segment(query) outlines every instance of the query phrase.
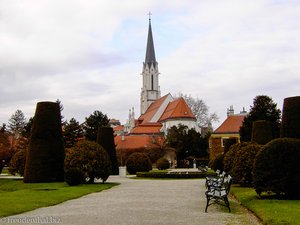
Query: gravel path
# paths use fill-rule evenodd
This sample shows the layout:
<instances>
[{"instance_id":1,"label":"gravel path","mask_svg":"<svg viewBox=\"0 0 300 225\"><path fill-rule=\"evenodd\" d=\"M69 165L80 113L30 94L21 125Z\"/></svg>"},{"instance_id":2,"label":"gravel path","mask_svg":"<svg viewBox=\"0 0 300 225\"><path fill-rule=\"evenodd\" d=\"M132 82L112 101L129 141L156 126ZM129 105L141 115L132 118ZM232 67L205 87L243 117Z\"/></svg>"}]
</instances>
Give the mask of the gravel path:
<instances>
[{"instance_id":1,"label":"gravel path","mask_svg":"<svg viewBox=\"0 0 300 225\"><path fill-rule=\"evenodd\" d=\"M228 213L228 209L213 205L208 208L208 213L204 213L206 202L204 180L197 179L185 180L152 180L120 178L116 176L111 176L107 182L118 182L122 184L102 192L90 194L74 200L67 201L61 204L54 206L42 208L29 212L0 220L0 224L52 224L75 225L158 225L179 225L214 224L218 225L227 224L260 224L255 217L240 207L237 203L231 202L237 208L235 213ZM35 221L30 222L31 219L35 219Z\"/></svg>"}]
</instances>

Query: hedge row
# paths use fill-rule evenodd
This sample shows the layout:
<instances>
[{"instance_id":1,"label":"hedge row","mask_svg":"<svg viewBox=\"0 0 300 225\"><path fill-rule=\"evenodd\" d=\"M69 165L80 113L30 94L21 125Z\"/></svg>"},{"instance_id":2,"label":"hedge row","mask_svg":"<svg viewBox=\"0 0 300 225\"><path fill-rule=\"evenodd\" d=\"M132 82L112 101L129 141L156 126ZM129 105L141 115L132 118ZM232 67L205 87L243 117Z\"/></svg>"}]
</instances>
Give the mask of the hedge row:
<instances>
[{"instance_id":1,"label":"hedge row","mask_svg":"<svg viewBox=\"0 0 300 225\"><path fill-rule=\"evenodd\" d=\"M215 173L207 172L173 172L169 173L155 172L139 172L135 175L138 177L151 178L180 178L184 179L195 178L205 178L206 176L214 174Z\"/></svg>"}]
</instances>

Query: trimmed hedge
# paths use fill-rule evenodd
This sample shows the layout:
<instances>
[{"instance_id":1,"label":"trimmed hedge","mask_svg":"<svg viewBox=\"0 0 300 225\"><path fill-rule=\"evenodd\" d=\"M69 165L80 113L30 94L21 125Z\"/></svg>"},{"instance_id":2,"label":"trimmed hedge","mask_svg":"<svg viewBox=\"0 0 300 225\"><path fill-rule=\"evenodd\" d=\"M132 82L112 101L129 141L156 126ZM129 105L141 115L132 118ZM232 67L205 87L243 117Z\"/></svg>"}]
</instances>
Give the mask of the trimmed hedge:
<instances>
[{"instance_id":1,"label":"trimmed hedge","mask_svg":"<svg viewBox=\"0 0 300 225\"><path fill-rule=\"evenodd\" d=\"M152 178L170 178L181 179L200 178L205 178L206 176L215 174L216 173L202 172L173 172L167 173L169 172L164 173L160 172L137 172L136 175L137 177Z\"/></svg>"},{"instance_id":2,"label":"trimmed hedge","mask_svg":"<svg viewBox=\"0 0 300 225\"><path fill-rule=\"evenodd\" d=\"M283 195L289 198L300 198L300 175L299 177L300 171L299 163L300 161L300 139L284 138L279 138L270 142L261 149L257 155L254 163L253 174L254 188L259 196L262 192L272 192L278 195Z\"/></svg>"},{"instance_id":3,"label":"trimmed hedge","mask_svg":"<svg viewBox=\"0 0 300 225\"><path fill-rule=\"evenodd\" d=\"M217 170L223 171L224 169L224 154L220 154L218 155L214 158L210 160L208 166L212 169L216 171Z\"/></svg>"},{"instance_id":4,"label":"trimmed hedge","mask_svg":"<svg viewBox=\"0 0 300 225\"><path fill-rule=\"evenodd\" d=\"M254 122L253 123L252 130L252 134L251 141L256 143L259 144L263 145L267 143L273 139L272 130L272 125L270 121L264 120L258 120Z\"/></svg>"},{"instance_id":5,"label":"trimmed hedge","mask_svg":"<svg viewBox=\"0 0 300 225\"><path fill-rule=\"evenodd\" d=\"M285 98L284 100L283 109L281 127L280 133L280 137L300 138L300 96L296 96L294 97Z\"/></svg>"},{"instance_id":6,"label":"trimmed hedge","mask_svg":"<svg viewBox=\"0 0 300 225\"><path fill-rule=\"evenodd\" d=\"M60 108L58 103L54 102L38 102L36 108L36 110L32 126L31 132L31 136L29 142L29 146L27 154L26 161L24 176L24 183L51 182L64 181L64 148L62 132Z\"/></svg>"},{"instance_id":7,"label":"trimmed hedge","mask_svg":"<svg viewBox=\"0 0 300 225\"><path fill-rule=\"evenodd\" d=\"M152 168L152 164L148 156L147 155L142 153L136 152L137 153L132 153L129 157L126 164L127 170L130 174L135 174L138 172L147 172L151 170Z\"/></svg>"}]
</instances>

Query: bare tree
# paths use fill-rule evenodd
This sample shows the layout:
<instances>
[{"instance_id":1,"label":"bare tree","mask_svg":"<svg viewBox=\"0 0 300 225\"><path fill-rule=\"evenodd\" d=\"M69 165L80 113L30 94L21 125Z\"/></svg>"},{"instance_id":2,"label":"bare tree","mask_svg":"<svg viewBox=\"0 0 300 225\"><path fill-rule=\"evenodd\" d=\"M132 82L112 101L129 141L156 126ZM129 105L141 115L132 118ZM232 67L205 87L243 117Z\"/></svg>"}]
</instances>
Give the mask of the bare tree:
<instances>
[{"instance_id":1,"label":"bare tree","mask_svg":"<svg viewBox=\"0 0 300 225\"><path fill-rule=\"evenodd\" d=\"M209 112L209 108L203 100L198 98L199 97L195 98L190 95L179 93L178 95L179 97L183 97L195 116L196 117L198 126L202 127L206 127L210 126L213 122L217 122L220 120L219 119L216 113L211 113Z\"/></svg>"}]
</instances>

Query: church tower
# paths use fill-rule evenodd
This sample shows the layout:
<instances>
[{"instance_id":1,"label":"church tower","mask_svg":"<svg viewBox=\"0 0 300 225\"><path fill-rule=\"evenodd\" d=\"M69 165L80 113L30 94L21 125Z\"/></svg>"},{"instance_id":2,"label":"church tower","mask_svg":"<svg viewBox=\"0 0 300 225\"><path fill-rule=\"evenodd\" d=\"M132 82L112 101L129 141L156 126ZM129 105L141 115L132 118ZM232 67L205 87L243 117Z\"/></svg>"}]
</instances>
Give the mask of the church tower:
<instances>
[{"instance_id":1,"label":"church tower","mask_svg":"<svg viewBox=\"0 0 300 225\"><path fill-rule=\"evenodd\" d=\"M159 77L158 64L155 57L155 53L152 32L151 23L151 19L149 16L149 23L148 34L146 52L145 61L143 64L143 70L141 74L143 78L142 77L141 100L140 106L141 108L141 114L144 114L150 104L156 100L161 97L159 82Z\"/></svg>"}]
</instances>

